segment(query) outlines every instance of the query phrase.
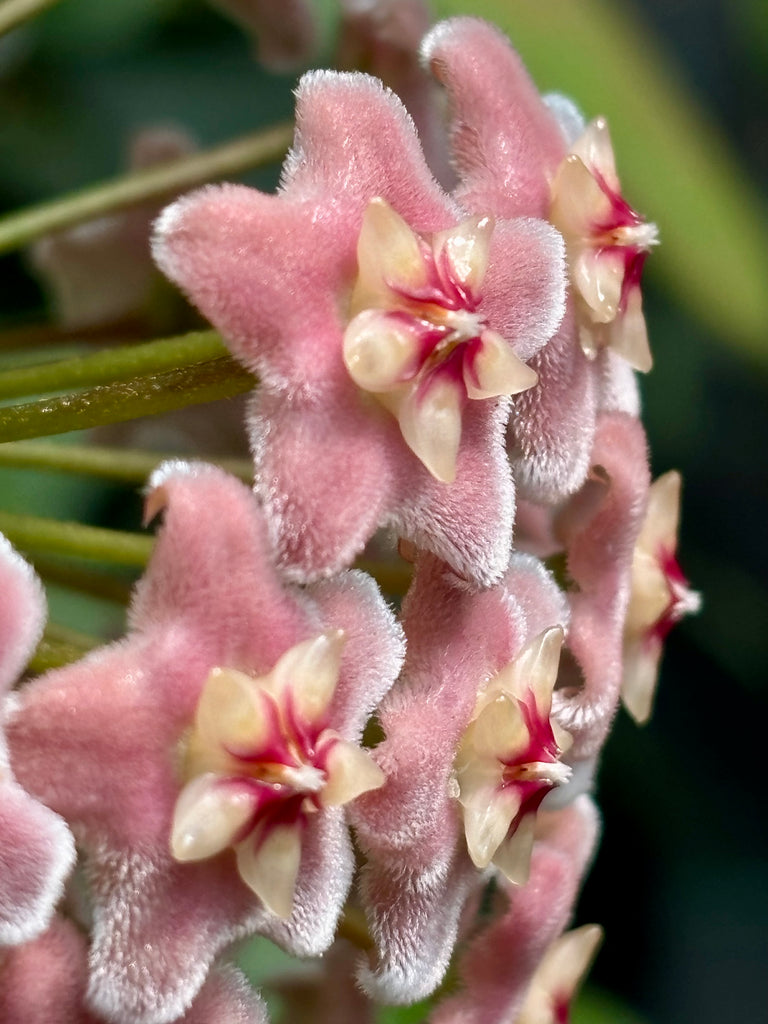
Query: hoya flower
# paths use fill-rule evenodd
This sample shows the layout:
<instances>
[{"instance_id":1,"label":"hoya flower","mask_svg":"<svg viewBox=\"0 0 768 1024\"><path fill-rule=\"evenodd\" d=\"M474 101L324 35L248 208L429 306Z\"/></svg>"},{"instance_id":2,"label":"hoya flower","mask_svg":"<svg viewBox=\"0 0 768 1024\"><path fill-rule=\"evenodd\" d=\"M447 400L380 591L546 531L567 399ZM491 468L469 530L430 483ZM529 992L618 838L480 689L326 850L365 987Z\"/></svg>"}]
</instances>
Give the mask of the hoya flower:
<instances>
[{"instance_id":1,"label":"hoya flower","mask_svg":"<svg viewBox=\"0 0 768 1024\"><path fill-rule=\"evenodd\" d=\"M461 574L488 583L498 578L506 566L511 538L514 493L502 441L510 394L533 382L533 374L521 367L551 337L563 313L564 284L562 239L550 225L532 219L490 219L483 210L470 220L442 190L427 167L412 121L397 98L368 76L319 72L304 76L297 92L297 135L276 196L233 185L205 188L171 205L157 221L154 246L157 262L221 332L234 354L261 379L249 417L258 493L267 512L283 563L298 578L313 578L345 566L383 524L443 558Z\"/></svg>"},{"instance_id":2,"label":"hoya flower","mask_svg":"<svg viewBox=\"0 0 768 1024\"><path fill-rule=\"evenodd\" d=\"M400 632L370 578L353 572L303 590L286 585L272 563L273 552L261 511L247 487L214 467L170 462L152 475L147 515L166 509L151 562L134 595L127 638L24 687L9 728L9 742L21 782L70 820L84 855L94 917L87 1004L116 1024L167 1024L192 1004L216 955L234 939L261 931L297 955L319 955L329 946L352 878L353 854L341 803L356 786L365 756L356 751L366 720L398 673L402 654Z\"/></svg>"},{"instance_id":3,"label":"hoya flower","mask_svg":"<svg viewBox=\"0 0 768 1024\"><path fill-rule=\"evenodd\" d=\"M106 1024L105 1018L93 1014L86 1004L87 968L87 941L72 922L62 917L55 917L46 932L34 941L15 948L0 957L0 1019L12 1024ZM177 1024L267 1024L266 1007L261 999L251 988L245 977L231 965L221 965L213 970L192 1007L177 1020Z\"/></svg>"},{"instance_id":4,"label":"hoya flower","mask_svg":"<svg viewBox=\"0 0 768 1024\"><path fill-rule=\"evenodd\" d=\"M567 243L570 274L580 300L579 307L582 316L579 337L586 354L593 359L600 348L610 346L639 371L651 370L652 361L642 309L640 279L645 258L658 239L656 225L645 222L623 198L607 124L604 118L597 118L589 124L558 169L552 187L551 221L563 234Z\"/></svg>"},{"instance_id":5,"label":"hoya flower","mask_svg":"<svg viewBox=\"0 0 768 1024\"><path fill-rule=\"evenodd\" d=\"M520 1015L524 1008L530 1010L530 995L537 978L542 978L542 967L548 951L567 925L583 878L591 860L599 832L598 814L590 798L582 794L570 806L555 812L542 810L538 817L529 878L525 885L513 886L501 881L502 895L506 903L499 915L473 935L458 962L459 987L457 992L440 1002L431 1018L432 1024L533 1024L529 1018ZM561 1019L554 1017L551 1024L561 1024Z\"/></svg>"},{"instance_id":6,"label":"hoya flower","mask_svg":"<svg viewBox=\"0 0 768 1024\"><path fill-rule=\"evenodd\" d=\"M354 382L363 390L371 392L397 419L405 442L435 478L449 484L455 479L463 410L467 399L483 399L515 394L535 385L537 378L503 338L487 326L477 311L489 256L490 240L494 225L491 217L472 218L433 236L429 242L414 233L403 219L382 199L375 199L367 206L358 243L358 276L350 303L351 320L344 334L344 361Z\"/></svg>"},{"instance_id":7,"label":"hoya flower","mask_svg":"<svg viewBox=\"0 0 768 1024\"><path fill-rule=\"evenodd\" d=\"M664 639L672 627L686 615L697 612L701 604L700 595L689 587L676 558L681 486L681 476L675 471L670 471L657 479L650 487L647 510L634 551L632 565L631 588L624 633L624 675L621 694L624 705L638 723L645 723L650 716Z\"/></svg>"},{"instance_id":8,"label":"hoya flower","mask_svg":"<svg viewBox=\"0 0 768 1024\"><path fill-rule=\"evenodd\" d=\"M551 945L534 975L517 1024L568 1024L571 1004L594 959L603 937L602 927L592 924L580 927L563 935Z\"/></svg>"},{"instance_id":9,"label":"hoya flower","mask_svg":"<svg viewBox=\"0 0 768 1024\"><path fill-rule=\"evenodd\" d=\"M437 25L422 43L423 58L446 89L450 106L452 149L460 181L454 195L470 213L502 217L550 217L553 181L572 144L572 133L581 120L573 105L561 99L544 101L508 40L494 27L476 18L454 18ZM522 496L550 504L563 500L580 488L588 473L597 415L602 410L638 413L637 389L631 373L611 349L601 350L595 359L588 359L579 340L580 318L575 296L569 295L565 315L553 338L529 361L539 378L539 386L523 393L513 406L509 426L509 443L516 483Z\"/></svg>"},{"instance_id":10,"label":"hoya flower","mask_svg":"<svg viewBox=\"0 0 768 1024\"><path fill-rule=\"evenodd\" d=\"M493 862L511 882L521 883L527 880L537 809L551 788L567 781L571 770L558 759L570 739L550 719L552 689L556 680L563 630L554 626L533 639L516 658L491 679L481 694L472 720L460 743L455 765L469 853L476 866L483 869Z\"/></svg>"},{"instance_id":11,"label":"hoya flower","mask_svg":"<svg viewBox=\"0 0 768 1024\"><path fill-rule=\"evenodd\" d=\"M498 847L505 842L519 810L532 813L541 779L523 782L522 773L564 775L566 771L550 762L555 747L528 688L522 684L521 716L527 724L514 726L520 735L531 724L536 737L520 755L530 764L509 780L510 795L505 794L499 759L485 757L488 747L479 736L481 761L476 769L469 766L470 741L465 738L461 757L467 762L464 796L469 811L466 831L455 769L457 754L477 707L478 695L499 672L510 686L508 664L547 627L567 624L564 597L539 562L528 556L515 556L502 582L489 590L475 592L431 555L418 556L414 581L403 605L403 624L409 643L403 674L378 711L386 738L373 752L386 777L385 786L360 798L350 811L367 862L362 875L363 901L377 952L374 966L361 974L362 985L375 999L402 1004L425 997L438 986L448 966L467 898L482 884L483 876L471 859L466 839L484 867L495 853L489 831ZM544 674L552 684L558 629L524 656L543 680L529 681L544 692ZM502 727L503 757L509 757L516 740ZM500 750L492 725L487 730L494 755ZM524 861L526 851L512 843L511 848ZM539 662L538 650L551 671ZM502 709L503 726L509 721Z\"/></svg>"},{"instance_id":12,"label":"hoya flower","mask_svg":"<svg viewBox=\"0 0 768 1024\"><path fill-rule=\"evenodd\" d=\"M176 803L170 851L178 861L204 860L233 845L240 876L269 909L284 919L291 914L301 857L302 835L308 816L328 806L339 806L382 784L385 777L366 752L326 726L328 709L338 681L344 636L341 630L323 634L289 648L267 675L255 678L236 669L214 668L204 685L191 733L185 742L183 776L188 780Z\"/></svg>"},{"instance_id":13,"label":"hoya flower","mask_svg":"<svg viewBox=\"0 0 768 1024\"><path fill-rule=\"evenodd\" d=\"M25 942L38 936L47 926L75 859L74 842L64 820L33 798L16 782L3 731L9 704L15 699L7 693L25 667L42 633L46 610L42 588L31 568L0 534L0 947Z\"/></svg>"}]
</instances>

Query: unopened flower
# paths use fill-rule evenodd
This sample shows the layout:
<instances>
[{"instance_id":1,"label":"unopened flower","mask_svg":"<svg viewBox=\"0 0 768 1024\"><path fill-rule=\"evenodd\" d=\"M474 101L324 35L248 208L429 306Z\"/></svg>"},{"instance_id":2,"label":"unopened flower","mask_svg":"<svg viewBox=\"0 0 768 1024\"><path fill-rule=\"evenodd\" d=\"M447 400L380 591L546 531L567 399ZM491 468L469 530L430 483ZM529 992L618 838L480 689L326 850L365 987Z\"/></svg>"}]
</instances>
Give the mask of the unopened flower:
<instances>
[{"instance_id":1,"label":"unopened flower","mask_svg":"<svg viewBox=\"0 0 768 1024\"><path fill-rule=\"evenodd\" d=\"M530 358L551 336L562 316L565 284L563 239L549 224L531 219L489 221L482 212L472 222L436 182L426 163L413 124L397 98L368 76L325 72L306 75L298 88L296 137L276 196L233 185L205 188L171 205L157 221L154 249L159 264L221 332L234 354L260 377L249 422L256 462L256 484L285 564L298 578L314 578L345 566L383 524L437 554L463 575L489 584L500 577L508 560L513 514L513 484L502 441L510 399L489 397L466 403L458 432L458 410L469 384L473 394L509 394L516 389L503 366ZM404 430L382 403L393 398Z\"/></svg>"},{"instance_id":2,"label":"unopened flower","mask_svg":"<svg viewBox=\"0 0 768 1024\"><path fill-rule=\"evenodd\" d=\"M30 567L12 548L6 539L0 535L0 946L17 944L35 938L46 928L75 859L74 839L62 819L27 793L14 778L14 766L6 745L4 725L12 698L7 693L25 667L41 635L46 613L45 600L40 583Z\"/></svg>"},{"instance_id":3,"label":"unopened flower","mask_svg":"<svg viewBox=\"0 0 768 1024\"><path fill-rule=\"evenodd\" d=\"M590 967L603 938L603 930L599 925L591 924L565 933L550 946L534 975L516 1024L569 1024L571 1003Z\"/></svg>"},{"instance_id":4,"label":"unopened flower","mask_svg":"<svg viewBox=\"0 0 768 1024\"><path fill-rule=\"evenodd\" d=\"M651 713L663 643L670 629L686 615L697 612L701 604L700 595L689 587L676 558L681 486L680 473L670 471L657 479L650 487L647 510L634 551L632 564L631 589L624 634L624 675L621 694L624 705L638 723L646 723Z\"/></svg>"},{"instance_id":5,"label":"unopened flower","mask_svg":"<svg viewBox=\"0 0 768 1024\"><path fill-rule=\"evenodd\" d=\"M558 169L552 184L551 222L563 233L567 244L570 273L579 298L580 323L579 338L586 354L593 359L601 348L611 347L639 371L651 370L652 361L642 309L640 279L645 258L657 239L657 228L638 215L622 196L607 124L604 118L597 118L585 130Z\"/></svg>"},{"instance_id":6,"label":"unopened flower","mask_svg":"<svg viewBox=\"0 0 768 1024\"><path fill-rule=\"evenodd\" d=\"M212 4L221 9L255 37L258 59L267 67L276 72L285 72L308 62L319 42L317 19L312 0L283 0L279 4L272 0L211 0Z\"/></svg>"},{"instance_id":7,"label":"unopened flower","mask_svg":"<svg viewBox=\"0 0 768 1024\"><path fill-rule=\"evenodd\" d=\"M214 668L204 684L192 732L186 740L182 773L187 782L176 803L170 848L176 860L187 861L211 857L230 845L235 846L239 875L267 907L283 918L290 916L301 858L302 834L308 816L327 806L339 806L382 784L385 778L368 754L327 726L328 709L338 680L343 642L343 632L325 633L290 648L267 675L256 678L234 669Z\"/></svg>"},{"instance_id":8,"label":"unopened flower","mask_svg":"<svg viewBox=\"0 0 768 1024\"><path fill-rule=\"evenodd\" d=\"M334 805L352 792L345 769L357 772L364 757L355 751L367 719L398 673L402 654L400 632L371 579L354 571L304 589L287 586L272 562L272 547L261 511L247 487L211 465L168 463L152 476L147 513L165 512L150 564L134 595L127 638L24 686L7 733L19 780L73 824L83 853L94 914L88 999L93 1008L119 1024L168 1024L193 1002L216 955L235 938L260 932L299 955L319 955L329 946L353 875L353 855L343 808Z\"/></svg>"},{"instance_id":9,"label":"unopened flower","mask_svg":"<svg viewBox=\"0 0 768 1024\"><path fill-rule=\"evenodd\" d=\"M455 764L469 853L476 866L485 869L492 861L511 882L522 883L527 879L537 809L551 788L568 781L570 769L559 760L570 739L550 718L552 692L556 679L563 634L561 627L554 627L534 638L515 659L491 679L479 697L474 716L460 743Z\"/></svg>"},{"instance_id":10,"label":"unopened flower","mask_svg":"<svg viewBox=\"0 0 768 1024\"><path fill-rule=\"evenodd\" d=\"M352 318L344 334L344 361L353 379L363 389L372 393L397 417L405 442L437 479L450 483L455 478L463 409L467 399L483 399L515 394L535 385L538 377L515 354L509 343L488 326L478 312L494 223L491 217L471 218L435 235L428 241L415 233L384 199L373 199L365 213L357 247L359 272L349 308Z\"/></svg>"}]
</instances>

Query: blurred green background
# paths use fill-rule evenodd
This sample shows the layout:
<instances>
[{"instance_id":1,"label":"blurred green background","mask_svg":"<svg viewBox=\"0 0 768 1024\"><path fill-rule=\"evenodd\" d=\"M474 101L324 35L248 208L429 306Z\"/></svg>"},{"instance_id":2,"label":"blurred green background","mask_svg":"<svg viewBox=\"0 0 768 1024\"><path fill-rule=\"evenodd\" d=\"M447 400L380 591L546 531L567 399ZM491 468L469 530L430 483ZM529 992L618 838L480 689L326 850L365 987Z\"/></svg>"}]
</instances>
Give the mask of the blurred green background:
<instances>
[{"instance_id":1,"label":"blurred green background","mask_svg":"<svg viewBox=\"0 0 768 1024\"><path fill-rule=\"evenodd\" d=\"M591 976L601 993L588 995L574 1015L575 1023L718 1024L765 1020L768 943L768 832L764 792L768 649L768 576L766 569L768 402L768 248L766 244L768 159L768 6L764 0L644 0L643 5L613 0L443 0L438 11L486 14L502 25L522 52L542 89L569 92L590 116L608 113L627 198L660 227L662 247L647 263L646 311L657 368L642 384L655 475L678 467L685 481L680 563L705 600L701 616L677 628L668 643L655 717L641 731L621 712L603 760L599 798L606 826L602 847L581 901L578 920L603 923L607 939ZM273 76L256 66L248 38L201 1L189 0L65 0L42 17L0 41L0 203L5 212L108 177L122 170L128 135L146 124L171 123L186 127L204 148L291 115L293 76ZM109 508L114 521L135 528L139 499L111 488L84 488L80 481L2 470L0 506L95 521ZM3 256L0 277L0 326L15 329L43 318L44 299L22 256ZM274 169L249 178L266 188L277 180ZM333 34L334 5L325 0L326 37Z\"/></svg>"}]
</instances>

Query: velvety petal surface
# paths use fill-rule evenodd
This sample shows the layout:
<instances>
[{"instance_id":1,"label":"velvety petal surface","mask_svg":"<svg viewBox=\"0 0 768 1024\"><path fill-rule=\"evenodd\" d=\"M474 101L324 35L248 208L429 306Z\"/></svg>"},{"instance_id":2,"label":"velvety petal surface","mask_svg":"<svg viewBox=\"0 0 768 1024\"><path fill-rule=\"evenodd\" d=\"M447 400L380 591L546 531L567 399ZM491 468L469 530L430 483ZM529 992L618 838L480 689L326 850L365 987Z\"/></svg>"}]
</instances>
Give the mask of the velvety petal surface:
<instances>
[{"instance_id":1,"label":"velvety petal surface","mask_svg":"<svg viewBox=\"0 0 768 1024\"><path fill-rule=\"evenodd\" d=\"M566 151L565 141L556 119L544 103L519 57L499 30L480 19L463 17L446 20L437 25L422 43L422 53L435 75L447 87L452 121L452 148L461 180L456 192L458 200L471 211L484 209L502 217L530 216L547 217L550 202L549 181Z\"/></svg>"},{"instance_id":2,"label":"velvety petal surface","mask_svg":"<svg viewBox=\"0 0 768 1024\"><path fill-rule=\"evenodd\" d=\"M148 513L166 509L149 569L137 588L131 615L132 630L125 640L92 653L84 661L44 676L23 688L9 728L9 742L21 783L72 821L83 849L95 903L89 998L95 1008L116 1021L134 1024L166 1024L192 1003L217 952L237 937L261 930L300 955L318 955L330 944L352 874L352 852L342 810L328 807L309 817L302 835L301 858L292 912L283 922L273 916L239 877L232 848L201 862L176 863L170 853L171 820L182 785L181 757L203 687L214 666L225 666L257 677L269 672L288 648L325 631L345 630L338 691L328 709L329 723L350 740L358 738L369 709L396 676L402 656L402 635L371 582L357 572L319 585L317 601L310 591L285 586L271 560L272 549L259 507L247 487L217 469L197 464L168 464L152 476Z\"/></svg>"},{"instance_id":3,"label":"velvety petal surface","mask_svg":"<svg viewBox=\"0 0 768 1024\"><path fill-rule=\"evenodd\" d=\"M594 806L587 797L582 797L570 807L554 814L540 814L528 883L520 887L505 887L510 906L502 915L474 938L458 964L462 987L458 993L442 1001L430 1017L431 1024L504 1024L516 1020L532 977L548 948L567 924L582 878L593 852L598 830L598 818Z\"/></svg>"},{"instance_id":4,"label":"velvety petal surface","mask_svg":"<svg viewBox=\"0 0 768 1024\"><path fill-rule=\"evenodd\" d=\"M408 1002L425 996L439 984L456 938L462 906L482 877L469 862L452 771L458 743L475 709L479 688L517 653L529 631L545 619L548 627L554 614L564 615L563 602L553 582L530 558L515 559L503 583L488 591L474 592L433 556L422 555L403 609L403 623L409 643L403 676L381 705L379 716L386 738L373 753L388 779L381 789L360 798L350 812L368 862L362 882L366 910L377 948L377 963L360 978L368 992L385 1001ZM515 598L517 584L525 595L523 608Z\"/></svg>"}]
</instances>

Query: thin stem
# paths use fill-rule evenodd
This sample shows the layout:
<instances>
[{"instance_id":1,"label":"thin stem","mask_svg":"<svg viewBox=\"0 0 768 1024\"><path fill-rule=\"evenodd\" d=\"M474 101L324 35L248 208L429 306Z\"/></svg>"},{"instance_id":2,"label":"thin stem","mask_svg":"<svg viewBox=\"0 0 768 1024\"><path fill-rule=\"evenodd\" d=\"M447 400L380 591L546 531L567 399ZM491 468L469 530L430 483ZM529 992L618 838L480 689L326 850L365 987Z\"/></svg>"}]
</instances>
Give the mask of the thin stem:
<instances>
[{"instance_id":1,"label":"thin stem","mask_svg":"<svg viewBox=\"0 0 768 1024\"><path fill-rule=\"evenodd\" d=\"M0 6L0 35L5 34L25 21L38 15L48 8L59 2L59 0L5 0Z\"/></svg>"},{"instance_id":2,"label":"thin stem","mask_svg":"<svg viewBox=\"0 0 768 1024\"><path fill-rule=\"evenodd\" d=\"M110 563L144 568L153 548L154 538L140 534L94 527L72 522L66 522L0 511L0 529L14 545L24 549L97 560Z\"/></svg>"},{"instance_id":3,"label":"thin stem","mask_svg":"<svg viewBox=\"0 0 768 1024\"><path fill-rule=\"evenodd\" d=\"M256 386L255 378L230 358L214 360L189 367L94 388L74 395L0 408L0 443L52 435L150 416L197 404L202 404L248 392Z\"/></svg>"},{"instance_id":4,"label":"thin stem","mask_svg":"<svg viewBox=\"0 0 768 1024\"><path fill-rule=\"evenodd\" d=\"M123 606L127 605L131 597L132 585L128 579L121 578L111 573L82 568L57 559L35 554L32 560L35 570L45 582L54 584Z\"/></svg>"},{"instance_id":5,"label":"thin stem","mask_svg":"<svg viewBox=\"0 0 768 1024\"><path fill-rule=\"evenodd\" d=\"M112 180L17 212L0 219L0 252L20 247L44 235L132 206L151 201L157 203L187 189L215 180L240 174L252 168L275 162L283 157L292 139L293 125L281 124L272 128L245 136L204 152L188 155L175 161L128 173Z\"/></svg>"},{"instance_id":6,"label":"thin stem","mask_svg":"<svg viewBox=\"0 0 768 1024\"><path fill-rule=\"evenodd\" d=\"M141 344L109 348L90 354L0 372L0 399L43 394L53 391L70 391L78 388L94 386L148 374L158 373L228 356L227 349L215 331L203 331Z\"/></svg>"},{"instance_id":7,"label":"thin stem","mask_svg":"<svg viewBox=\"0 0 768 1024\"><path fill-rule=\"evenodd\" d=\"M0 465L17 468L36 469L67 473L81 474L128 484L142 484L159 464L165 461L188 458L184 454L152 452L142 450L63 444L41 441L6 442L0 446ZM249 459L210 459L228 472L249 483L253 481L253 464Z\"/></svg>"}]
</instances>

